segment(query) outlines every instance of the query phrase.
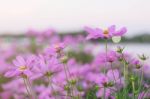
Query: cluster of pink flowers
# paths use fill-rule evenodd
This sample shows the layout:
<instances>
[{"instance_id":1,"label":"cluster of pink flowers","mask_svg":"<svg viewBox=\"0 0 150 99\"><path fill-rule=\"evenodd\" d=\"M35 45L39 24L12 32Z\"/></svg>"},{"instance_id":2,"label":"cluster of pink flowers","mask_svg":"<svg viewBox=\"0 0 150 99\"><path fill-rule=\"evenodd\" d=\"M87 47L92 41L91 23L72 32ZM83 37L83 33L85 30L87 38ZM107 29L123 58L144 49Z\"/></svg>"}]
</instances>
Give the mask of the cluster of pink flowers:
<instances>
[{"instance_id":1,"label":"cluster of pink flowers","mask_svg":"<svg viewBox=\"0 0 150 99\"><path fill-rule=\"evenodd\" d=\"M4 51L0 51L2 55L0 58L1 65L0 70L1 76L2 74L4 78L8 78L7 81L1 84L2 91L0 93L0 97L3 99L57 99L91 99L89 93L94 93L97 98L92 99L121 99L119 95L132 83L132 90L127 93L128 98L124 98L122 99L135 98L142 99L150 97L150 95L147 90L150 88L150 83L143 80L148 78L150 67L145 62L148 58L144 55L140 55L139 58L136 58L130 54L124 51L124 48L118 47L114 50L111 50L107 45L105 50L95 55L92 54L93 47L89 49L91 50L85 53L86 47L84 37L80 36L73 38L72 36L68 36L61 38L51 30L47 30L42 32L38 32L31 30L28 33L32 40L34 39L34 43L30 42L28 46L35 47L34 53L32 50L24 51L18 51L19 48L12 48L15 50L6 50L6 54ZM105 39L109 39L115 36L123 36L128 30L124 27L120 29L116 30L115 25L113 25L104 30L97 28L94 29L89 27L85 27L85 29L88 33L87 39L99 39L97 38ZM69 52L84 53L92 56L91 61L84 63L77 61L76 57L72 57ZM139 88L135 88L135 81L138 77L140 78L139 83ZM42 37L42 42L37 44L36 40ZM18 47L24 47L24 49L29 48L21 45ZM133 76L134 73L137 76Z\"/></svg>"}]
</instances>

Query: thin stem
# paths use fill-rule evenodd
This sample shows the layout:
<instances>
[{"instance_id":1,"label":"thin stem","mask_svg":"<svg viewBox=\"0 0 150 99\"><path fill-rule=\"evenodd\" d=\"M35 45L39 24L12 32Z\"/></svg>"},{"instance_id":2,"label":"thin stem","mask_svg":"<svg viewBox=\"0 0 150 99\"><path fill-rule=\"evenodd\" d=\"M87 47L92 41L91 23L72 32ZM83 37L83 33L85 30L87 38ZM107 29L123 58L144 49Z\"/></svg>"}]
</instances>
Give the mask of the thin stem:
<instances>
[{"instance_id":1,"label":"thin stem","mask_svg":"<svg viewBox=\"0 0 150 99\"><path fill-rule=\"evenodd\" d=\"M141 77L140 84L140 88L141 90L143 79L144 75L144 71L142 66L141 71Z\"/></svg>"},{"instance_id":2,"label":"thin stem","mask_svg":"<svg viewBox=\"0 0 150 99\"><path fill-rule=\"evenodd\" d=\"M122 56L123 61L124 67L123 65L124 69L123 68L124 79L125 83L127 83L127 80L128 68L126 64L126 61L124 57L123 53L121 54Z\"/></svg>"},{"instance_id":3,"label":"thin stem","mask_svg":"<svg viewBox=\"0 0 150 99\"><path fill-rule=\"evenodd\" d=\"M72 91L73 98L76 98L74 97L75 95L75 94L74 90L78 88L77 87L71 84L70 84ZM67 65L68 64L63 64L66 66L64 66L66 70L66 73L67 71L70 77L71 75L71 74ZM67 52L67 56L70 56L68 54ZM74 77L73 76L73 78L74 78Z\"/></svg>"},{"instance_id":4,"label":"thin stem","mask_svg":"<svg viewBox=\"0 0 150 99\"><path fill-rule=\"evenodd\" d=\"M65 63L63 66L64 68L66 79L69 84L69 80L67 73L67 72L69 73L71 72L68 72L70 70L67 70L67 67ZM70 85L71 89L70 91L72 96L74 97L74 94L72 89L72 85L68 84ZM68 95L67 94L67 96L68 96Z\"/></svg>"},{"instance_id":5,"label":"thin stem","mask_svg":"<svg viewBox=\"0 0 150 99\"><path fill-rule=\"evenodd\" d=\"M141 98L142 99L146 96L148 91L149 91L150 87L148 88L147 89L144 93Z\"/></svg>"},{"instance_id":6,"label":"thin stem","mask_svg":"<svg viewBox=\"0 0 150 99\"><path fill-rule=\"evenodd\" d=\"M34 91L33 92L32 86L28 78L26 79L27 81L27 85L28 83L29 88L34 99L38 99L37 98Z\"/></svg>"},{"instance_id":7,"label":"thin stem","mask_svg":"<svg viewBox=\"0 0 150 99\"><path fill-rule=\"evenodd\" d=\"M105 62L104 74L106 74L106 69L105 69L107 66L107 59L108 47L108 43L106 38L105 43L105 54L106 52L105 57L106 57Z\"/></svg>"},{"instance_id":8,"label":"thin stem","mask_svg":"<svg viewBox=\"0 0 150 99\"><path fill-rule=\"evenodd\" d=\"M107 42L108 43L106 38L105 43L105 51L106 55L105 58L106 56L105 63L104 74L106 74L107 61L107 54L108 50L108 46ZM103 97L103 99L105 99L106 88L104 88Z\"/></svg>"},{"instance_id":9,"label":"thin stem","mask_svg":"<svg viewBox=\"0 0 150 99\"><path fill-rule=\"evenodd\" d=\"M133 99L135 99L135 91L136 93L135 89L135 85L134 81L132 81L132 85L133 95Z\"/></svg>"},{"instance_id":10,"label":"thin stem","mask_svg":"<svg viewBox=\"0 0 150 99\"><path fill-rule=\"evenodd\" d=\"M122 60L123 68L123 74L124 78L125 86L123 89L123 93L127 93L126 92L126 89L125 88L127 85L127 71L126 66L127 68L126 63L126 61L124 57L124 55L125 54L121 53L122 58L123 62ZM124 94L123 96L126 98L126 95Z\"/></svg>"},{"instance_id":11,"label":"thin stem","mask_svg":"<svg viewBox=\"0 0 150 99\"><path fill-rule=\"evenodd\" d=\"M30 92L27 85L26 80L27 79L23 78L24 83L27 91L27 93L30 99L30 95L32 97L30 94Z\"/></svg>"},{"instance_id":12,"label":"thin stem","mask_svg":"<svg viewBox=\"0 0 150 99\"><path fill-rule=\"evenodd\" d=\"M139 80L139 85L138 92L140 95L140 91L142 88L142 84L144 75L144 71L142 66L141 71L141 78ZM144 60L143 63L144 65Z\"/></svg>"},{"instance_id":13,"label":"thin stem","mask_svg":"<svg viewBox=\"0 0 150 99\"><path fill-rule=\"evenodd\" d=\"M47 76L49 83L50 88L51 87L52 92L54 92L54 98L57 99L56 96L56 94L53 86L52 85L51 80L49 76Z\"/></svg>"}]
</instances>

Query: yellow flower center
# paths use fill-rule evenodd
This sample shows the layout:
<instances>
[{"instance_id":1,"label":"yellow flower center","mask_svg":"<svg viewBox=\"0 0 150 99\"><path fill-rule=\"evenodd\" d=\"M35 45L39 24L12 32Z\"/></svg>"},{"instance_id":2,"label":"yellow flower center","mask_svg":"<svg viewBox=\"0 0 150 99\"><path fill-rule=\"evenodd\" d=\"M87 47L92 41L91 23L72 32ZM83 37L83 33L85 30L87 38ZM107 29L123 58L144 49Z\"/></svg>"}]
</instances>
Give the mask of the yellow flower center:
<instances>
[{"instance_id":1,"label":"yellow flower center","mask_svg":"<svg viewBox=\"0 0 150 99\"><path fill-rule=\"evenodd\" d=\"M25 66L20 66L19 69L21 71L23 71L27 69L27 67Z\"/></svg>"},{"instance_id":2,"label":"yellow flower center","mask_svg":"<svg viewBox=\"0 0 150 99\"><path fill-rule=\"evenodd\" d=\"M103 32L104 36L107 37L108 37L109 32L108 29L105 29Z\"/></svg>"},{"instance_id":3,"label":"yellow flower center","mask_svg":"<svg viewBox=\"0 0 150 99\"><path fill-rule=\"evenodd\" d=\"M57 44L55 44L54 47L55 49L59 49L59 45Z\"/></svg>"}]
</instances>

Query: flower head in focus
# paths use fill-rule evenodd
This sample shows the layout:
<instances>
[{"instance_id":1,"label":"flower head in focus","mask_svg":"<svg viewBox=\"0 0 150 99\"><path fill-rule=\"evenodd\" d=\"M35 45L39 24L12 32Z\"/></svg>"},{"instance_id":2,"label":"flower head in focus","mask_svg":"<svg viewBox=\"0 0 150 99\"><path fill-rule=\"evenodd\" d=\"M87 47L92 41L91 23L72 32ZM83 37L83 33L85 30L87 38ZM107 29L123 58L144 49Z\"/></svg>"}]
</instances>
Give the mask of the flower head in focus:
<instances>
[{"instance_id":1,"label":"flower head in focus","mask_svg":"<svg viewBox=\"0 0 150 99\"><path fill-rule=\"evenodd\" d=\"M31 69L33 68L33 64L35 61L35 56L31 55L33 56L28 56L25 60L25 58L21 56L17 56L15 60L13 61L14 67L13 67L8 71L5 73L5 76L8 77L19 76L23 76L28 77L32 75Z\"/></svg>"},{"instance_id":2,"label":"flower head in focus","mask_svg":"<svg viewBox=\"0 0 150 99\"><path fill-rule=\"evenodd\" d=\"M103 39L107 39L111 38L115 36L120 36L124 35L125 32L126 34L127 29L124 27L120 28L122 29L116 30L116 26L114 25L112 25L106 29L102 30L104 29L99 28L95 28L85 27L85 31L89 33L87 37L85 38L88 39L96 39L100 38Z\"/></svg>"}]
</instances>

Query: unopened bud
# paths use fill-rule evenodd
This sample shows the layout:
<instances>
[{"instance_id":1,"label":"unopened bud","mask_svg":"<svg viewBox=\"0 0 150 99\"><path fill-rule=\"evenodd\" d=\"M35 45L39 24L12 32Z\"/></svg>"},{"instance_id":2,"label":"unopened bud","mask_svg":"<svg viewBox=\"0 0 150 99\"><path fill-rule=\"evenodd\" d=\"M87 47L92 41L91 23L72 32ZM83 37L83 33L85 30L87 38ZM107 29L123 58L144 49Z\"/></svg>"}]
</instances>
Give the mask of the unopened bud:
<instances>
[{"instance_id":1,"label":"unopened bud","mask_svg":"<svg viewBox=\"0 0 150 99\"><path fill-rule=\"evenodd\" d=\"M69 85L65 85L64 88L64 90L70 91L70 86Z\"/></svg>"},{"instance_id":2,"label":"unopened bud","mask_svg":"<svg viewBox=\"0 0 150 99\"><path fill-rule=\"evenodd\" d=\"M66 56L64 56L60 58L60 61L63 63L67 63L68 59L68 57Z\"/></svg>"},{"instance_id":3,"label":"unopened bud","mask_svg":"<svg viewBox=\"0 0 150 99\"><path fill-rule=\"evenodd\" d=\"M140 69L142 66L143 65L137 64L136 67L136 69Z\"/></svg>"},{"instance_id":4,"label":"unopened bud","mask_svg":"<svg viewBox=\"0 0 150 99\"><path fill-rule=\"evenodd\" d=\"M123 53L124 48L122 48L119 46L118 46L116 51L119 53Z\"/></svg>"},{"instance_id":5,"label":"unopened bud","mask_svg":"<svg viewBox=\"0 0 150 99\"><path fill-rule=\"evenodd\" d=\"M138 55L140 59L144 61L148 59L148 57L143 54L142 55Z\"/></svg>"},{"instance_id":6,"label":"unopened bud","mask_svg":"<svg viewBox=\"0 0 150 99\"><path fill-rule=\"evenodd\" d=\"M76 80L74 79L69 81L71 83L69 84L75 85L76 84Z\"/></svg>"}]
</instances>

